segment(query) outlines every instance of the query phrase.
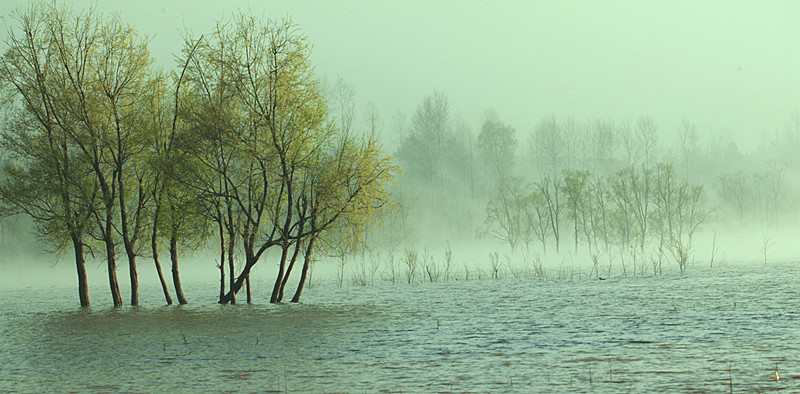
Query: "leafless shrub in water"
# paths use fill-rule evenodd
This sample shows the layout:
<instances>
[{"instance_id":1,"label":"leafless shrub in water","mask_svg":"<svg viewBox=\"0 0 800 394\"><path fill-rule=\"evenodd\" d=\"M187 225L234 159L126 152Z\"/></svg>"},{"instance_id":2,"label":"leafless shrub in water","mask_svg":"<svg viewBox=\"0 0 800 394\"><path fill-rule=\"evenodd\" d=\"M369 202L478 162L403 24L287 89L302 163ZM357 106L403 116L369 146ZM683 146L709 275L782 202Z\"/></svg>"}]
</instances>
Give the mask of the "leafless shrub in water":
<instances>
[{"instance_id":1,"label":"leafless shrub in water","mask_svg":"<svg viewBox=\"0 0 800 394\"><path fill-rule=\"evenodd\" d=\"M717 243L718 241L718 237L716 231L714 231L712 241L712 246L710 262L710 267L713 268L716 255L718 252L719 247Z\"/></svg>"},{"instance_id":2,"label":"leafless shrub in water","mask_svg":"<svg viewBox=\"0 0 800 394\"><path fill-rule=\"evenodd\" d=\"M592 266L592 270L590 271L590 275L591 277L594 273L594 277L599 277L599 253L596 252L591 254Z\"/></svg>"},{"instance_id":3,"label":"leafless shrub in water","mask_svg":"<svg viewBox=\"0 0 800 394\"><path fill-rule=\"evenodd\" d=\"M683 273L685 272L689 257L691 246L688 242L683 242L676 238L673 238L669 250L679 267L680 272Z\"/></svg>"},{"instance_id":4,"label":"leafless shrub in water","mask_svg":"<svg viewBox=\"0 0 800 394\"><path fill-rule=\"evenodd\" d=\"M453 260L453 253L448 240L444 253L444 280L449 282L450 276L450 272L452 268Z\"/></svg>"},{"instance_id":5,"label":"leafless shrub in water","mask_svg":"<svg viewBox=\"0 0 800 394\"><path fill-rule=\"evenodd\" d=\"M761 252L762 252L764 264L768 263L767 262L768 251L773 245L774 247L774 242L772 242L770 237L764 235L762 245Z\"/></svg>"},{"instance_id":6,"label":"leafless shrub in water","mask_svg":"<svg viewBox=\"0 0 800 394\"><path fill-rule=\"evenodd\" d=\"M396 284L397 278L399 273L398 268L395 261L395 257L393 253L390 253L385 261L385 269L381 276L384 281L392 284Z\"/></svg>"},{"instance_id":7,"label":"leafless shrub in water","mask_svg":"<svg viewBox=\"0 0 800 394\"><path fill-rule=\"evenodd\" d=\"M497 279L498 277L500 265L499 253L495 251L496 252L490 252L489 255L492 271L492 278Z\"/></svg>"},{"instance_id":8,"label":"leafless shrub in water","mask_svg":"<svg viewBox=\"0 0 800 394\"><path fill-rule=\"evenodd\" d=\"M408 284L412 284L415 280L418 263L419 258L416 252L412 251L411 249L407 249L403 257L403 262L405 270L405 274Z\"/></svg>"}]
</instances>

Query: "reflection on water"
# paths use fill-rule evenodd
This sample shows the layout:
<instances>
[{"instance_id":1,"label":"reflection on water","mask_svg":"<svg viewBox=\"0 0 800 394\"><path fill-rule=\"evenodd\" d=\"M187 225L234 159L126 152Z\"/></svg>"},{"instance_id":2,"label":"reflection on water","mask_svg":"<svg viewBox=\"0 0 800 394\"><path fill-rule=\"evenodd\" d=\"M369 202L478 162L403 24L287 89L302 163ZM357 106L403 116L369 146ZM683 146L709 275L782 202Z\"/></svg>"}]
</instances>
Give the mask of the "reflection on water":
<instances>
[{"instance_id":1,"label":"reflection on water","mask_svg":"<svg viewBox=\"0 0 800 394\"><path fill-rule=\"evenodd\" d=\"M776 389L800 390L800 352L797 287L800 270L793 264L690 272L687 276L567 281L544 281L507 279L400 286L352 287L320 287L307 291L304 305L215 305L212 298L182 307L74 308L73 289L50 289L0 294L0 391L184 391L188 390L287 391L446 391L579 391L583 392L658 391L764 391ZM773 379L777 367L781 380Z\"/></svg>"}]
</instances>

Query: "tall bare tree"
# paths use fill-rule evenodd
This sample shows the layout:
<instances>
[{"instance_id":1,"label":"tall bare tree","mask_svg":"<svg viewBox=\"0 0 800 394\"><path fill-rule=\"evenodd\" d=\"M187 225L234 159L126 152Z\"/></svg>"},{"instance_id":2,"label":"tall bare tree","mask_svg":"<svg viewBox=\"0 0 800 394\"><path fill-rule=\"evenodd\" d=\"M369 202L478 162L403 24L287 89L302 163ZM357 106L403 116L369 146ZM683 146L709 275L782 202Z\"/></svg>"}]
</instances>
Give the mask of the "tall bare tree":
<instances>
[{"instance_id":1,"label":"tall bare tree","mask_svg":"<svg viewBox=\"0 0 800 394\"><path fill-rule=\"evenodd\" d=\"M477 138L477 142L484 160L487 166L499 183L510 176L513 166L516 152L517 142L514 128L504 124L500 121L496 119L487 119L482 126L481 131Z\"/></svg>"},{"instance_id":2,"label":"tall bare tree","mask_svg":"<svg viewBox=\"0 0 800 394\"><path fill-rule=\"evenodd\" d=\"M563 136L561 125L557 122L555 117L551 116L541 120L534 130L529 141L529 145L541 173L550 177L556 177L563 167L564 152L566 148L567 144Z\"/></svg>"},{"instance_id":3,"label":"tall bare tree","mask_svg":"<svg viewBox=\"0 0 800 394\"><path fill-rule=\"evenodd\" d=\"M643 164L645 167L649 167L653 165L657 151L658 143L658 129L654 121L651 117L643 116L638 119L636 123L636 140L640 147L642 154Z\"/></svg>"},{"instance_id":4,"label":"tall bare tree","mask_svg":"<svg viewBox=\"0 0 800 394\"><path fill-rule=\"evenodd\" d=\"M694 124L688 120L683 119L679 128L679 137L681 156L684 165L685 175L685 181L690 182L690 159L696 152L699 138Z\"/></svg>"}]
</instances>

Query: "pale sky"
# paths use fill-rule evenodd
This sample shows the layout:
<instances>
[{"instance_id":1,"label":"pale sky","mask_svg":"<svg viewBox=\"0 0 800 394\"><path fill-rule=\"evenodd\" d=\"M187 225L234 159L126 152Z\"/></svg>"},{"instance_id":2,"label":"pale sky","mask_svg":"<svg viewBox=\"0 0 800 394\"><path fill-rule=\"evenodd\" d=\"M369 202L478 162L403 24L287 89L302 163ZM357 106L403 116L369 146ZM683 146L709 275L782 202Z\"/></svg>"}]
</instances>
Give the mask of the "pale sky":
<instances>
[{"instance_id":1,"label":"pale sky","mask_svg":"<svg viewBox=\"0 0 800 394\"><path fill-rule=\"evenodd\" d=\"M387 129L398 109L410 116L424 96L440 89L448 96L452 110L477 128L485 109L491 107L524 138L543 116L573 117L579 121L601 116L620 119L651 115L663 130L672 134L684 117L696 123L701 134L729 132L744 150L761 136L784 129L789 118L800 111L800 1L551 1L203 1L139 0L135 1L64 1L76 11L96 4L99 11L114 11L152 40L149 48L158 62L171 67L182 42L180 31L186 28L199 35L210 30L216 21L240 9L267 18L291 17L314 44L312 59L319 76L332 80L340 76L355 86L360 110L369 102L375 102ZM12 8L27 5L28 1L2 0L0 14L7 15Z\"/></svg>"}]
</instances>

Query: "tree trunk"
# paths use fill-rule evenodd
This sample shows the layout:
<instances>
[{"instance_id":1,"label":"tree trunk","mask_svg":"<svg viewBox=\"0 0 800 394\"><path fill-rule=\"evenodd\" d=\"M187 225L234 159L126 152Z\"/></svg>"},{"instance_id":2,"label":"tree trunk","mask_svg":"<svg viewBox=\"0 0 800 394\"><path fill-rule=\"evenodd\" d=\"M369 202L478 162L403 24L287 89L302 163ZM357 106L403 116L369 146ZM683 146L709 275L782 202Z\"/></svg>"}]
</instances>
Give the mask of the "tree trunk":
<instances>
[{"instance_id":1,"label":"tree trunk","mask_svg":"<svg viewBox=\"0 0 800 394\"><path fill-rule=\"evenodd\" d=\"M282 245L282 249L279 266L278 272L274 286L272 294L271 293L270 303L276 303L279 301L278 297L285 270L289 247L288 242L284 241Z\"/></svg>"},{"instance_id":2,"label":"tree trunk","mask_svg":"<svg viewBox=\"0 0 800 394\"><path fill-rule=\"evenodd\" d=\"M177 237L173 235L170 240L170 255L172 266L172 272L173 282L178 300L180 304L186 304L188 303L183 293L179 275L178 265L177 246Z\"/></svg>"},{"instance_id":3,"label":"tree trunk","mask_svg":"<svg viewBox=\"0 0 800 394\"><path fill-rule=\"evenodd\" d=\"M128 261L130 278L131 288L131 305L138 305L138 275L136 265L136 258L132 243L128 241L124 242Z\"/></svg>"},{"instance_id":4,"label":"tree trunk","mask_svg":"<svg viewBox=\"0 0 800 394\"><path fill-rule=\"evenodd\" d=\"M286 196L288 203L286 206L287 211L285 220L281 234L281 255L278 272L269 303L274 303L278 302L278 295L282 283L290 244L289 244L291 224L291 219L293 216L293 193L292 191L293 183L294 165L291 166L291 172L287 167L285 157L281 156L283 175L283 180L286 186Z\"/></svg>"},{"instance_id":5,"label":"tree trunk","mask_svg":"<svg viewBox=\"0 0 800 394\"><path fill-rule=\"evenodd\" d=\"M232 304L236 304L236 300L235 296L238 288L234 292L235 280L234 272L235 274L234 257L234 250L235 234L231 231L229 240L228 251L228 260L230 283L230 289L231 289L229 302Z\"/></svg>"},{"instance_id":6,"label":"tree trunk","mask_svg":"<svg viewBox=\"0 0 800 394\"><path fill-rule=\"evenodd\" d=\"M123 180L123 162L117 159L116 171L117 181L120 224L122 229L123 245L124 246L128 262L131 288L131 305L134 306L138 305L138 275L136 267L136 258L134 250L134 242L129 231L129 227L125 193L125 184ZM122 139L119 134L119 129L117 129L118 154L122 156Z\"/></svg>"},{"instance_id":7,"label":"tree trunk","mask_svg":"<svg viewBox=\"0 0 800 394\"><path fill-rule=\"evenodd\" d=\"M220 261L219 265L220 273L220 289L219 293L220 301L225 295L225 253L224 228L220 217L219 225L220 247Z\"/></svg>"},{"instance_id":8,"label":"tree trunk","mask_svg":"<svg viewBox=\"0 0 800 394\"><path fill-rule=\"evenodd\" d=\"M252 268L258 261L263 252L270 247L277 244L273 242L263 245L256 253L254 250L254 246L249 242L248 242L246 237L243 237L243 249L245 257L244 266L241 273L234 279L233 273L228 273L231 277L231 285L224 297L221 298L219 302L221 304L230 303L235 298L235 294L240 290L249 275Z\"/></svg>"},{"instance_id":9,"label":"tree trunk","mask_svg":"<svg viewBox=\"0 0 800 394\"><path fill-rule=\"evenodd\" d=\"M284 275L279 291L277 302L281 302L284 294L284 290L295 263L299 254L299 249L300 251L301 244L300 240L296 240L295 249L289 264Z\"/></svg>"},{"instance_id":10,"label":"tree trunk","mask_svg":"<svg viewBox=\"0 0 800 394\"><path fill-rule=\"evenodd\" d=\"M123 305L122 299L117 279L116 271L115 248L113 241L111 238L111 229L107 229L104 241L106 245L107 259L107 263L109 283L113 303L115 307Z\"/></svg>"},{"instance_id":11,"label":"tree trunk","mask_svg":"<svg viewBox=\"0 0 800 394\"><path fill-rule=\"evenodd\" d=\"M225 295L225 272L224 257L222 262L219 266L220 274L220 286L219 299L222 300Z\"/></svg>"},{"instance_id":12,"label":"tree trunk","mask_svg":"<svg viewBox=\"0 0 800 394\"><path fill-rule=\"evenodd\" d=\"M314 243L316 237L312 237L306 249L304 258L304 262L299 283L296 291L291 301L291 302L295 303L299 302L306 280L311 262L311 256Z\"/></svg>"},{"instance_id":13,"label":"tree trunk","mask_svg":"<svg viewBox=\"0 0 800 394\"><path fill-rule=\"evenodd\" d=\"M82 307L86 307L90 305L88 290L83 244L79 237L73 235L73 242L78 280L78 287L80 303Z\"/></svg>"},{"instance_id":14,"label":"tree trunk","mask_svg":"<svg viewBox=\"0 0 800 394\"><path fill-rule=\"evenodd\" d=\"M249 305L250 304L252 303L251 292L251 288L250 275L248 274L246 278L246 301Z\"/></svg>"},{"instance_id":15,"label":"tree trunk","mask_svg":"<svg viewBox=\"0 0 800 394\"><path fill-rule=\"evenodd\" d=\"M156 268L158 277L164 294L167 305L172 305L173 301L169 292L168 286L164 276L160 262L158 247L158 239L159 229L158 225L161 211L161 201L160 197L164 188L156 187L153 192L153 197L155 204L154 216L152 220L153 226L151 236L151 245L154 263Z\"/></svg>"},{"instance_id":16,"label":"tree trunk","mask_svg":"<svg viewBox=\"0 0 800 394\"><path fill-rule=\"evenodd\" d=\"M234 280L232 278L232 284L230 288L223 297L219 301L220 304L231 303L235 300L235 295L240 289L249 275L251 269L257 261L257 257L250 257L253 253L247 253L247 257L243 268L242 273L239 274L238 278ZM233 272L228 274L233 278Z\"/></svg>"},{"instance_id":17,"label":"tree trunk","mask_svg":"<svg viewBox=\"0 0 800 394\"><path fill-rule=\"evenodd\" d=\"M560 254L560 238L558 232L555 232L554 235L556 246L557 255L558 254Z\"/></svg>"},{"instance_id":18,"label":"tree trunk","mask_svg":"<svg viewBox=\"0 0 800 394\"><path fill-rule=\"evenodd\" d=\"M576 254L578 250L578 240L579 236L578 229L578 224L577 211L573 211L574 218L574 232L575 250Z\"/></svg>"},{"instance_id":19,"label":"tree trunk","mask_svg":"<svg viewBox=\"0 0 800 394\"><path fill-rule=\"evenodd\" d=\"M171 305L173 302L169 292L168 286L164 277L160 262L157 241L157 226L154 224L152 237L151 242L153 257L158 276L160 281L167 305ZM158 214L156 212L156 217ZM155 220L153 221L157 220L157 216Z\"/></svg>"},{"instance_id":20,"label":"tree trunk","mask_svg":"<svg viewBox=\"0 0 800 394\"><path fill-rule=\"evenodd\" d=\"M230 284L229 286L230 290L229 292L230 298L225 302L229 302L234 305L236 302L235 296L239 288L235 288L236 277L235 277L234 254L236 239L236 230L234 226L234 217L232 203L230 200L226 200L227 226L225 223L225 217L220 213L220 236L223 237L223 229L227 227L229 240L227 248L228 250L228 263L229 267L228 272ZM220 303L224 303L223 300L226 296L223 294L220 298ZM225 190L228 191L228 184L225 182ZM245 243L244 234L241 242ZM223 261L224 259L224 252L223 254Z\"/></svg>"}]
</instances>

